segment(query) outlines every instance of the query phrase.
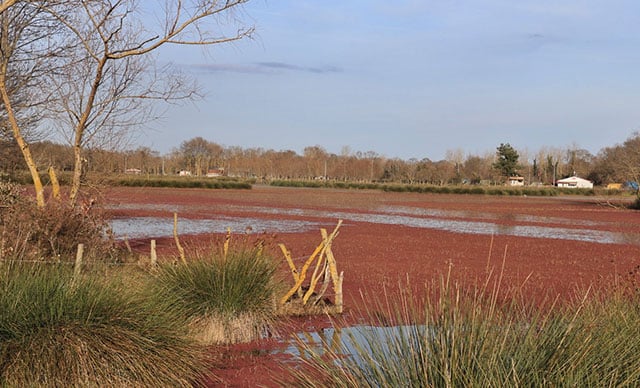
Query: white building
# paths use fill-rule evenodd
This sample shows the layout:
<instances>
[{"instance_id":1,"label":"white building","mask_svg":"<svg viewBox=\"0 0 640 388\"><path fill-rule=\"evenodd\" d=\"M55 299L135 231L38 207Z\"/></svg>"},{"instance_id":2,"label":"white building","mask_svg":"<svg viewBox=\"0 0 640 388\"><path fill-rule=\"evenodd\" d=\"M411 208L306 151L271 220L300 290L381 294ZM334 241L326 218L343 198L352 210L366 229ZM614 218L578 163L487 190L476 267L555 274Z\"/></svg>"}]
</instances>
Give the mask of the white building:
<instances>
[{"instance_id":1,"label":"white building","mask_svg":"<svg viewBox=\"0 0 640 388\"><path fill-rule=\"evenodd\" d=\"M508 185L511 186L524 186L524 177L518 176L512 176L508 178Z\"/></svg>"},{"instance_id":2,"label":"white building","mask_svg":"<svg viewBox=\"0 0 640 388\"><path fill-rule=\"evenodd\" d=\"M558 187L565 188L593 188L593 182L576 176L572 176L567 178L556 181Z\"/></svg>"}]
</instances>

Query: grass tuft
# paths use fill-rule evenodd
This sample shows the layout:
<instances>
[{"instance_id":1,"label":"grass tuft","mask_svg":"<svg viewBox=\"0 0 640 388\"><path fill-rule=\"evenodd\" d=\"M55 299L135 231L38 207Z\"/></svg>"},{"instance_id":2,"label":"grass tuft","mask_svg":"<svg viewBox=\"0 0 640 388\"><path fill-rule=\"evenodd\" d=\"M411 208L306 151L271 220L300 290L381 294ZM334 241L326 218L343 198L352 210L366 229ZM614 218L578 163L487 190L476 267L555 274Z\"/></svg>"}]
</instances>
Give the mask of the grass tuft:
<instances>
[{"instance_id":1,"label":"grass tuft","mask_svg":"<svg viewBox=\"0 0 640 388\"><path fill-rule=\"evenodd\" d=\"M275 278L277 266L274 260L264 255L257 249L246 249L228 253L228 257L215 253L190 261L185 265L168 265L162 266L153 282L152 291L157 297L182 306L190 322L194 337L203 343L212 344L245 342L258 338L271 329L276 318L275 299L279 284Z\"/></svg>"},{"instance_id":2,"label":"grass tuft","mask_svg":"<svg viewBox=\"0 0 640 388\"><path fill-rule=\"evenodd\" d=\"M374 387L419 386L447 387L459 386L636 386L640 378L640 342L636 340L640 329L640 301L637 295L625 295L619 292L597 293L590 291L565 306L542 309L516 295L502 299L498 292L466 291L444 282L429 294L438 296L419 299L405 293L398 299L388 297L371 310L370 320L387 327L383 336L379 330L356 327L344 338L338 351L326 344L319 350L315 344L305 344L304 353L313 355L296 375L299 386L310 387L328 386L337 387L365 386Z\"/></svg>"},{"instance_id":3,"label":"grass tuft","mask_svg":"<svg viewBox=\"0 0 640 388\"><path fill-rule=\"evenodd\" d=\"M188 338L185 324L175 310L166 304L152 304L112 282L107 284L90 277L81 276L74 279L71 268L51 264L43 265L12 264L0 266L0 373L0 386L48 386L57 387L80 386L190 386L202 380L202 353Z\"/></svg>"}]
</instances>

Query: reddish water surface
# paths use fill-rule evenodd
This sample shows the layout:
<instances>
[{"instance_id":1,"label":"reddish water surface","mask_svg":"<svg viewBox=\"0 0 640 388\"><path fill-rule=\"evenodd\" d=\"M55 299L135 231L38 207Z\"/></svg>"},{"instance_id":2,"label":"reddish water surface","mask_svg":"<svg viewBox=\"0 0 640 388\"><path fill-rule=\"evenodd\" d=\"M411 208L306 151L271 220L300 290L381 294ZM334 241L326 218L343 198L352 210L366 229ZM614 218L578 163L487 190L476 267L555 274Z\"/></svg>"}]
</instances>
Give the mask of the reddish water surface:
<instances>
[{"instance_id":1,"label":"reddish water surface","mask_svg":"<svg viewBox=\"0 0 640 388\"><path fill-rule=\"evenodd\" d=\"M614 284L640 284L640 212L609 205L602 197L511 197L401 193L318 189L282 188L257 186L250 190L226 190L147 188L112 188L106 194L107 210L123 224L134 217L154 223L168 223L170 228L145 235L144 227L132 227L143 232L130 240L131 245L141 252L148 251L150 238L157 238L161 254L170 257L178 255L170 233L173 212L178 212L181 225L188 231L189 225L205 225L193 235L181 234L181 240L187 249L195 249L220 238L226 222L241 239L266 238L275 255L280 255L274 244L283 242L300 263L320 242L319 227L332 230L340 218L345 222L332 246L340 271L344 271L345 314L358 323L364 309L361 291L370 295L381 294L384 288L397 289L400 282L418 285L437 281L448 273L457 281L472 284L486 279L488 273L501 273L505 288L516 286L534 299L545 296L573 297L576 290L589 286L608 287ZM221 356L214 362L211 386L278 386L272 376L286 374L287 363L278 362L288 355L272 353L292 331L317 329L328 324L324 317L295 319L280 330L281 335L273 340L216 350Z\"/></svg>"}]
</instances>

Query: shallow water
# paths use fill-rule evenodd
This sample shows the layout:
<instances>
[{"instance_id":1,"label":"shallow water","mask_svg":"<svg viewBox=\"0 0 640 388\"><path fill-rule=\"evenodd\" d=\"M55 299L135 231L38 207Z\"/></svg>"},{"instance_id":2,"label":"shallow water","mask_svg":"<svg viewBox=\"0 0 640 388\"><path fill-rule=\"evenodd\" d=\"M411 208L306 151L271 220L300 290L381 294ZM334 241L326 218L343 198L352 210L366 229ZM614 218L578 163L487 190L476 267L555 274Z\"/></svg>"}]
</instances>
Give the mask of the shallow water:
<instances>
[{"instance_id":1,"label":"shallow water","mask_svg":"<svg viewBox=\"0 0 640 388\"><path fill-rule=\"evenodd\" d=\"M320 224L316 222L296 220L272 220L252 218L226 217L218 217L214 219L178 219L178 233L183 235L188 234L198 234L225 233L229 227L233 232L255 233L296 232L320 229ZM125 238L165 237L173 235L173 217L133 217L111 220L111 227L116 238Z\"/></svg>"},{"instance_id":2,"label":"shallow water","mask_svg":"<svg viewBox=\"0 0 640 388\"><path fill-rule=\"evenodd\" d=\"M304 232L324 227L320 221L301 220L296 217L302 217L327 220L326 225L333 225L339 219L344 220L347 227L349 222L363 222L384 225L398 225L416 228L441 230L456 233L491 235L502 235L548 239L556 239L607 244L629 244L640 245L640 236L635 234L611 232L595 229L599 226L606 226L607 223L556 217L542 217L514 214L505 216L488 213L404 207L384 207L363 213L309 209L227 205L223 206L209 206L139 204L110 207L114 209L160 211L183 213L196 212L206 219L179 219L179 234L224 233L229 227L234 232L273 233ZM111 225L115 236L121 238L125 236L131 238L171 236L173 232L173 217L133 217L113 220ZM221 216L222 212L261 214L281 216L279 220L251 217ZM526 225L507 225L496 222L508 216L510 223L526 223ZM565 225L568 227L532 225L537 223Z\"/></svg>"},{"instance_id":3,"label":"shallow water","mask_svg":"<svg viewBox=\"0 0 640 388\"><path fill-rule=\"evenodd\" d=\"M313 332L303 332L293 335L289 341L286 349L277 351L293 356L295 362L300 359L309 359L314 356L330 355L336 357L337 362L342 356L346 356L358 365L366 361L360 358L364 354L379 353L378 347L393 346L404 340L422 338L427 335L432 336L434 331L429 332L426 325L381 326L356 325L342 328L328 328Z\"/></svg>"}]
</instances>

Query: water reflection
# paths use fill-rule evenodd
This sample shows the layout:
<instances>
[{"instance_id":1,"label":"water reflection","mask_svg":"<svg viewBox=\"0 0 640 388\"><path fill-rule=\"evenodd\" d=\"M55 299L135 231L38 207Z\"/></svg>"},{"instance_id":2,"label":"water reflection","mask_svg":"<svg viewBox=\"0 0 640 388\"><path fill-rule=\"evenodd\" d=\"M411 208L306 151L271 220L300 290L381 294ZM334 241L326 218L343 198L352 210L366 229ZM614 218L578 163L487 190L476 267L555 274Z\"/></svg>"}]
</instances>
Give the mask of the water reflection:
<instances>
[{"instance_id":1,"label":"water reflection","mask_svg":"<svg viewBox=\"0 0 640 388\"><path fill-rule=\"evenodd\" d=\"M302 332L294 335L284 353L293 356L294 360L305 359L310 359L315 356L331 355L338 362L344 356L357 365L366 361L360 358L366 354L384 353L387 346L393 346L411 340L418 340L427 336L433 337L435 331L427 329L426 325L375 326L366 325L358 325L344 328L329 328L314 332Z\"/></svg>"}]
</instances>

